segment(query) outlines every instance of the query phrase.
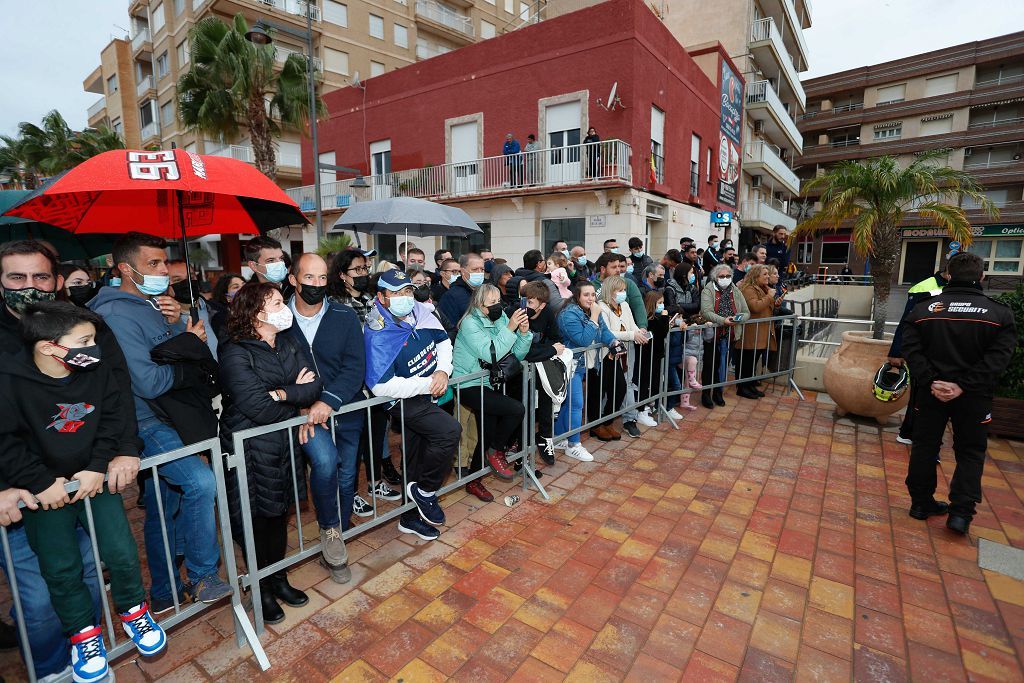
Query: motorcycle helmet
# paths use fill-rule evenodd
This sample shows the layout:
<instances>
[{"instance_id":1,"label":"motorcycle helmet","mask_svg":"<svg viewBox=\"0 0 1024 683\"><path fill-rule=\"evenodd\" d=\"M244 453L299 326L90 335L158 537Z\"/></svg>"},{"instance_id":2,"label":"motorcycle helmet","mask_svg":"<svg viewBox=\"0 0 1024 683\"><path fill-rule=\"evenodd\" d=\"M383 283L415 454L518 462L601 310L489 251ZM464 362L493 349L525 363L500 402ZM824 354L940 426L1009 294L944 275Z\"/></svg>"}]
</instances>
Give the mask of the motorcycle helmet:
<instances>
[{"instance_id":1,"label":"motorcycle helmet","mask_svg":"<svg viewBox=\"0 0 1024 683\"><path fill-rule=\"evenodd\" d=\"M905 363L897 368L887 361L880 368L876 374L873 385L873 392L876 399L883 402L890 402L897 401L909 387L910 375Z\"/></svg>"}]
</instances>

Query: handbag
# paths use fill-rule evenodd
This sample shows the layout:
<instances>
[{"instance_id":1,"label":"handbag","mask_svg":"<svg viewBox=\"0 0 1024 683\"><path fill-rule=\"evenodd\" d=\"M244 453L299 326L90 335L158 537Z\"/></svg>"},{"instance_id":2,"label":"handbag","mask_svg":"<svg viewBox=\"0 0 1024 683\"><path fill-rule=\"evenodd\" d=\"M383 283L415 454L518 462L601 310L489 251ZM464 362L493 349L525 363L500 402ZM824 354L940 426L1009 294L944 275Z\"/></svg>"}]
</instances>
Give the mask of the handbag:
<instances>
[{"instance_id":1,"label":"handbag","mask_svg":"<svg viewBox=\"0 0 1024 683\"><path fill-rule=\"evenodd\" d=\"M504 385L508 380L519 375L522 370L522 365L520 360L510 351L500 359L496 359L496 350L492 341L491 348L491 362L479 361L482 369L489 370L490 374L489 379L492 387L497 388Z\"/></svg>"}]
</instances>

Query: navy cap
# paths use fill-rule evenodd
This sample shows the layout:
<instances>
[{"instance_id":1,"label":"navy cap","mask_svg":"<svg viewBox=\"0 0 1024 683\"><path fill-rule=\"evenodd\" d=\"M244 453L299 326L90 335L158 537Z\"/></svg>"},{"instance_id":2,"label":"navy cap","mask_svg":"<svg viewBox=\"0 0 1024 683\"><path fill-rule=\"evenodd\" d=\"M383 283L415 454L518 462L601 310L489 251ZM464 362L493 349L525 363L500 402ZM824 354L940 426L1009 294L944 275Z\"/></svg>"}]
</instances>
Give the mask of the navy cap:
<instances>
[{"instance_id":1,"label":"navy cap","mask_svg":"<svg viewBox=\"0 0 1024 683\"><path fill-rule=\"evenodd\" d=\"M392 292L396 292L407 287L414 287L413 283L406 273L397 269L392 269L381 274L378 281L378 288L386 289Z\"/></svg>"}]
</instances>

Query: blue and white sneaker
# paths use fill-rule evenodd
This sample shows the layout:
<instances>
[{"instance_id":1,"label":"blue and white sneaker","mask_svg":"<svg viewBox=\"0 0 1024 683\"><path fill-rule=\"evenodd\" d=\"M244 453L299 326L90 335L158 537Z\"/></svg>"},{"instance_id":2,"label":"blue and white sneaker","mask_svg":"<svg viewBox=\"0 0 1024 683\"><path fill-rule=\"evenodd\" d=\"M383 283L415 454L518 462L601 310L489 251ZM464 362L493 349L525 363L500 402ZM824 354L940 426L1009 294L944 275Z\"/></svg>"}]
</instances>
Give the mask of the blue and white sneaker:
<instances>
[{"instance_id":1,"label":"blue and white sneaker","mask_svg":"<svg viewBox=\"0 0 1024 683\"><path fill-rule=\"evenodd\" d=\"M139 653L144 656L153 656L162 651L166 645L166 634L153 617L146 603L144 602L119 615L125 632L135 645Z\"/></svg>"},{"instance_id":2,"label":"blue and white sneaker","mask_svg":"<svg viewBox=\"0 0 1024 683\"><path fill-rule=\"evenodd\" d=\"M445 524L445 515L437 500L437 496L423 496L419 491L415 482L409 482L406 487L409 498L415 502L421 518L428 523L435 526L441 526Z\"/></svg>"},{"instance_id":3,"label":"blue and white sneaker","mask_svg":"<svg viewBox=\"0 0 1024 683\"><path fill-rule=\"evenodd\" d=\"M81 630L70 638L70 654L72 673L72 679L77 683L94 683L107 677L109 673L107 658L101 629L98 625Z\"/></svg>"},{"instance_id":4,"label":"blue and white sneaker","mask_svg":"<svg viewBox=\"0 0 1024 683\"><path fill-rule=\"evenodd\" d=\"M404 515L399 519L398 528L401 533L414 534L424 540L430 541L435 540L439 537L440 533L436 528L425 522L417 516L409 515L408 518Z\"/></svg>"}]
</instances>

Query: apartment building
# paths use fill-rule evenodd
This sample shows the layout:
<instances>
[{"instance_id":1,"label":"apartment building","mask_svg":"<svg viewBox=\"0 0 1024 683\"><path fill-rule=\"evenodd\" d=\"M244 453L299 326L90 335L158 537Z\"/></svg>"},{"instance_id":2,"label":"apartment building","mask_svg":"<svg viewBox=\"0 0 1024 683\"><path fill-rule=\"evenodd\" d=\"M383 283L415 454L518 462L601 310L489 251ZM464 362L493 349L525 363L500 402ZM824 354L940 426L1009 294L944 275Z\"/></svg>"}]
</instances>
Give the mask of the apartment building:
<instances>
[{"instance_id":1,"label":"apartment building","mask_svg":"<svg viewBox=\"0 0 1024 683\"><path fill-rule=\"evenodd\" d=\"M808 69L809 54L803 31L811 27L811 0L652 0L649 5L676 39L714 79L711 70L717 62L704 63L699 55L711 42L721 44L738 69L738 75L744 83L742 168L737 191L738 221L731 236L745 246L762 239L776 224L794 228L796 223L789 210L800 193L799 179L792 169L794 159L801 153L803 139L795 121L804 113L806 96L798 74ZM549 0L545 16L551 18L597 3L602 0Z\"/></svg>"},{"instance_id":2,"label":"apartment building","mask_svg":"<svg viewBox=\"0 0 1024 683\"><path fill-rule=\"evenodd\" d=\"M974 228L975 241L969 249L984 257L989 278L1024 275L1024 31L990 39L968 43L884 63L852 69L803 82L809 104L798 125L803 137L803 153L798 161L798 176L809 180L839 160L894 155L907 162L925 150L945 150L948 165L971 172L1001 212L995 221L969 202L964 205ZM912 217L902 226L900 263L895 276L900 283L914 283L935 272L950 244L943 231L922 217ZM820 266L837 272L847 263L855 273L864 272L864 260L851 249L848 229L796 245L796 259L802 268L816 272ZM794 216L810 215L817 195L810 195L805 204L793 207Z\"/></svg>"},{"instance_id":3,"label":"apartment building","mask_svg":"<svg viewBox=\"0 0 1024 683\"><path fill-rule=\"evenodd\" d=\"M722 200L724 175L719 165L718 142L723 120L721 71L736 69L721 49L700 56L707 63L715 59L712 80L641 0L612 0L571 15L541 22L411 67L392 72L360 87L343 88L325 96L332 116L320 126L320 152L362 172L370 183L367 189L352 188L352 180L338 180L333 173L321 172L322 194L326 225L354 202L397 196L421 197L463 208L484 231L470 240L415 239L429 253L442 245L456 253L487 247L518 266L521 255L532 248L549 252L558 239L585 246L594 259L606 238L643 237L651 254L661 254L687 235L705 243L716 211L733 212L733 203ZM386 258L395 258L395 235L360 236L364 246L373 245ZM502 145L509 132L524 146L529 135L535 135L537 149L506 157ZM315 187L309 184L287 190L304 211L313 210ZM311 184L316 170L306 163L303 178ZM595 143L584 139L592 126L602 139Z\"/></svg>"}]
</instances>

